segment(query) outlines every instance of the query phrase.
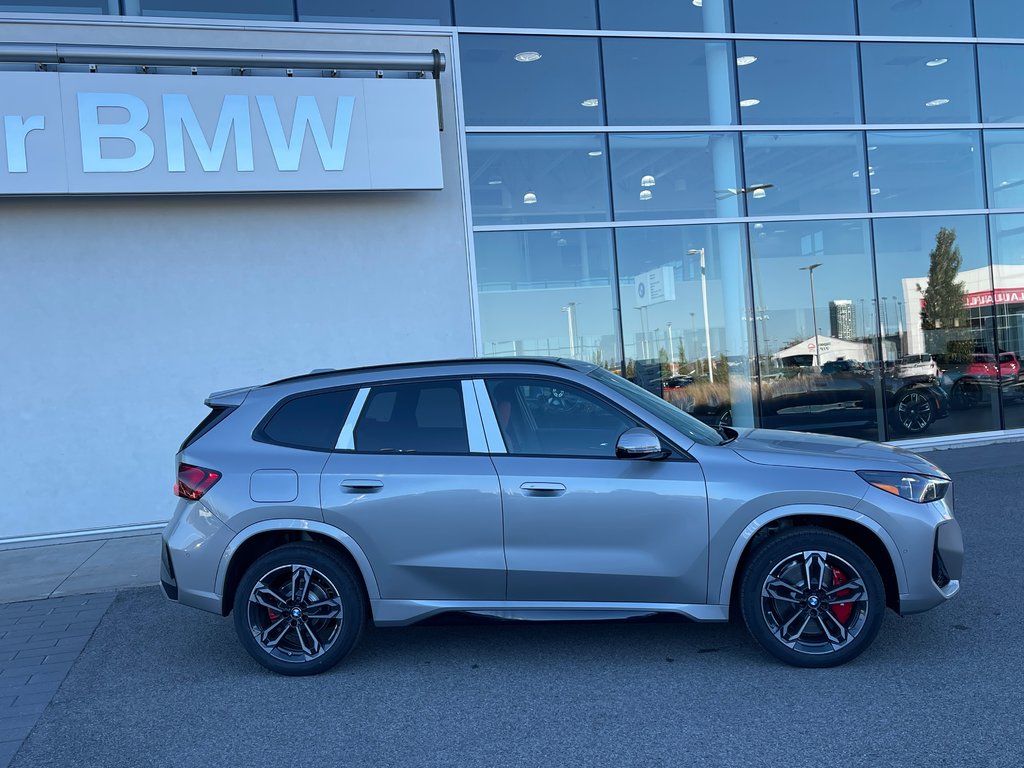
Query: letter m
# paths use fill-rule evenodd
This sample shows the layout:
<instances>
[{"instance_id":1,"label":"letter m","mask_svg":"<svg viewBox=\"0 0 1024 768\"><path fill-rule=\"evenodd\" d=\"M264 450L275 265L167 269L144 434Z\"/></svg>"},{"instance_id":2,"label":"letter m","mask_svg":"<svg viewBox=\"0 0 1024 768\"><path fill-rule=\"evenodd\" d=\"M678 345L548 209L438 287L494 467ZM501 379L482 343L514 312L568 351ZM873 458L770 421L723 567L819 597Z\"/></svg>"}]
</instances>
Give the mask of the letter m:
<instances>
[{"instance_id":1,"label":"letter m","mask_svg":"<svg viewBox=\"0 0 1024 768\"><path fill-rule=\"evenodd\" d=\"M286 137L275 99L270 96L255 96L265 126L278 169L282 171L298 171L307 127L313 137L324 171L343 171L355 100L353 96L338 96L332 138L328 136L315 96L297 96L290 137Z\"/></svg>"},{"instance_id":2,"label":"letter m","mask_svg":"<svg viewBox=\"0 0 1024 768\"><path fill-rule=\"evenodd\" d=\"M220 171L223 161L229 135L233 127L237 171L253 171L254 167L249 108L247 96L229 95L224 97L212 143L207 143L205 135L188 97L183 94L165 94L163 98L164 120L167 151L168 172L185 172L184 134L187 134L204 171L209 172Z\"/></svg>"}]
</instances>

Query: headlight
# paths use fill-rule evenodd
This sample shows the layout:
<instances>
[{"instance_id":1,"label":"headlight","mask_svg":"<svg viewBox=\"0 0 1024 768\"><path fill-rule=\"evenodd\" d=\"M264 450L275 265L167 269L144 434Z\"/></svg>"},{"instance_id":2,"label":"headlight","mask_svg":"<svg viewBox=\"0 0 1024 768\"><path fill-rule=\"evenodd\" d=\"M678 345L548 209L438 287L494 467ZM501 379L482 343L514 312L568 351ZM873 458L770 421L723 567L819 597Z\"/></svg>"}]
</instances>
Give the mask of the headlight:
<instances>
[{"instance_id":1,"label":"headlight","mask_svg":"<svg viewBox=\"0 0 1024 768\"><path fill-rule=\"evenodd\" d=\"M906 472L870 471L857 471L858 475L871 485L884 491L918 503L925 503L942 499L946 494L950 485L949 481L934 477Z\"/></svg>"}]
</instances>

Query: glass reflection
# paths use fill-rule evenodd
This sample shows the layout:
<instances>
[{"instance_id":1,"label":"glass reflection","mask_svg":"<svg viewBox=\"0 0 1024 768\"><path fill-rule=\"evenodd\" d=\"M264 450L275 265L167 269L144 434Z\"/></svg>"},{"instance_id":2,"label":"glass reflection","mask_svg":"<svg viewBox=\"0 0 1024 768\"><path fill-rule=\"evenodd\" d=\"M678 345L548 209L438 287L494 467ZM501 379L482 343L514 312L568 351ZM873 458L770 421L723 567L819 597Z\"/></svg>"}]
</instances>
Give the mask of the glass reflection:
<instances>
[{"instance_id":1,"label":"glass reflection","mask_svg":"<svg viewBox=\"0 0 1024 768\"><path fill-rule=\"evenodd\" d=\"M126 0L124 7L126 15L160 16L167 17L234 18L243 18L267 20L294 20L294 8L291 0L220 0L212 4L206 0Z\"/></svg>"},{"instance_id":2,"label":"glass reflection","mask_svg":"<svg viewBox=\"0 0 1024 768\"><path fill-rule=\"evenodd\" d=\"M927 436L999 429L997 378L985 364L993 354L991 275L988 266L988 245L985 216L960 216L874 220L874 232L884 366L883 371L890 390L921 383L940 388L943 400L948 401L949 417L930 420ZM920 408L933 407L927 400L917 402Z\"/></svg>"},{"instance_id":3,"label":"glass reflection","mask_svg":"<svg viewBox=\"0 0 1024 768\"><path fill-rule=\"evenodd\" d=\"M1021 12L1020 0L974 0L974 11L976 26L976 33L978 37L1014 38L1024 38L1024 16Z\"/></svg>"},{"instance_id":4,"label":"glass reflection","mask_svg":"<svg viewBox=\"0 0 1024 768\"><path fill-rule=\"evenodd\" d=\"M858 0L860 34L865 35L927 36L973 36L973 22L971 14L971 2L964 0ZM990 0L977 0L976 4L984 4Z\"/></svg>"},{"instance_id":5,"label":"glass reflection","mask_svg":"<svg viewBox=\"0 0 1024 768\"><path fill-rule=\"evenodd\" d=\"M984 135L989 199L989 207L994 208L1024 208L1024 130L987 130Z\"/></svg>"},{"instance_id":6,"label":"glass reflection","mask_svg":"<svg viewBox=\"0 0 1024 768\"><path fill-rule=\"evenodd\" d=\"M612 236L608 230L547 230L524 232L484 232L475 234L476 272L483 351L487 355L555 355L590 361L616 371L621 372L621 358L615 320L615 294L612 288Z\"/></svg>"},{"instance_id":7,"label":"glass reflection","mask_svg":"<svg viewBox=\"0 0 1024 768\"><path fill-rule=\"evenodd\" d=\"M750 215L772 215L863 212L867 210L867 172L862 134L855 132L828 131L830 132L748 133L743 136L746 186L755 190L747 196Z\"/></svg>"},{"instance_id":8,"label":"glass reflection","mask_svg":"<svg viewBox=\"0 0 1024 768\"><path fill-rule=\"evenodd\" d=\"M735 105L731 63L732 45L726 41L711 41L620 38L603 40L603 50L608 119L610 125L702 125L735 123Z\"/></svg>"},{"instance_id":9,"label":"glass reflection","mask_svg":"<svg viewBox=\"0 0 1024 768\"><path fill-rule=\"evenodd\" d=\"M737 32L748 33L793 34L856 34L854 0L833 0L829 3L818 0L789 0L785 3L767 3L762 0L733 0L733 12Z\"/></svg>"},{"instance_id":10,"label":"glass reflection","mask_svg":"<svg viewBox=\"0 0 1024 768\"><path fill-rule=\"evenodd\" d=\"M1024 46L1016 45L980 45L978 49L978 65L980 74L982 113L985 122L1024 122L1024 101L1021 97L1021 73L1024 69ZM1024 14L1019 15L1024 19Z\"/></svg>"},{"instance_id":11,"label":"glass reflection","mask_svg":"<svg viewBox=\"0 0 1024 768\"><path fill-rule=\"evenodd\" d=\"M383 23L418 25L441 25L448 26L452 24L451 3L447 0L347 0L343 3L339 3L335 0L297 0L296 5L299 21L341 21L366 24Z\"/></svg>"},{"instance_id":12,"label":"glass reflection","mask_svg":"<svg viewBox=\"0 0 1024 768\"><path fill-rule=\"evenodd\" d=\"M118 0L34 0L0 0L0 9L10 12L25 13L62 13L85 14L105 14L116 15L120 12Z\"/></svg>"},{"instance_id":13,"label":"glass reflection","mask_svg":"<svg viewBox=\"0 0 1024 768\"><path fill-rule=\"evenodd\" d=\"M466 125L598 125L604 123L604 110L601 101L601 81L597 40L593 38L576 38L540 36L459 35Z\"/></svg>"},{"instance_id":14,"label":"glass reflection","mask_svg":"<svg viewBox=\"0 0 1024 768\"><path fill-rule=\"evenodd\" d=\"M901 401L899 391L882 390L881 357L871 303L874 293L867 222L859 220L757 223L750 225L750 249L752 262L754 310L758 344L761 387L760 415L763 427L831 433L871 440L883 439L883 424L895 413Z\"/></svg>"},{"instance_id":15,"label":"glass reflection","mask_svg":"<svg viewBox=\"0 0 1024 768\"><path fill-rule=\"evenodd\" d=\"M701 3L683 2L676 0L646 0L642 4L632 0L599 0L601 29L612 30L675 31L684 32L730 32L728 0L705 0Z\"/></svg>"},{"instance_id":16,"label":"glass reflection","mask_svg":"<svg viewBox=\"0 0 1024 768\"><path fill-rule=\"evenodd\" d=\"M911 43L863 43L861 49L866 117L867 123L900 123L904 124L978 122L978 105L973 46L961 44Z\"/></svg>"},{"instance_id":17,"label":"glass reflection","mask_svg":"<svg viewBox=\"0 0 1024 768\"><path fill-rule=\"evenodd\" d=\"M1024 372L1021 368L1024 357L1024 214L991 216L991 225L994 283L993 310L997 336L998 373L1000 378L1003 410L1003 426L1007 429L1024 427Z\"/></svg>"},{"instance_id":18,"label":"glass reflection","mask_svg":"<svg viewBox=\"0 0 1024 768\"><path fill-rule=\"evenodd\" d=\"M609 138L610 145L615 217L620 220L680 218L705 218L742 215L738 150L736 134L612 134Z\"/></svg>"},{"instance_id":19,"label":"glass reflection","mask_svg":"<svg viewBox=\"0 0 1024 768\"><path fill-rule=\"evenodd\" d=\"M984 208L984 203L979 136L978 131L883 131L867 133L869 171L872 175L870 187L872 210L876 212Z\"/></svg>"},{"instance_id":20,"label":"glass reflection","mask_svg":"<svg viewBox=\"0 0 1024 768\"><path fill-rule=\"evenodd\" d=\"M523 135L481 134L467 137L473 217L474 224L510 224L609 220L610 211L604 136L591 134L555 134Z\"/></svg>"},{"instance_id":21,"label":"glass reflection","mask_svg":"<svg viewBox=\"0 0 1024 768\"><path fill-rule=\"evenodd\" d=\"M548 0L518 0L514 2L494 2L490 0L454 0L456 23L461 26L526 28L546 29L553 28L595 29L597 25L595 0L559 0L555 2Z\"/></svg>"},{"instance_id":22,"label":"glass reflection","mask_svg":"<svg viewBox=\"0 0 1024 768\"><path fill-rule=\"evenodd\" d=\"M861 122L860 95L858 81L856 44L774 41L738 41L736 45L740 112L742 123L750 125L821 124L852 124Z\"/></svg>"},{"instance_id":23,"label":"glass reflection","mask_svg":"<svg viewBox=\"0 0 1024 768\"><path fill-rule=\"evenodd\" d=\"M754 398L751 374L752 358L747 307L748 286L742 224L630 228L615 231L626 377L711 425L754 426Z\"/></svg>"}]
</instances>

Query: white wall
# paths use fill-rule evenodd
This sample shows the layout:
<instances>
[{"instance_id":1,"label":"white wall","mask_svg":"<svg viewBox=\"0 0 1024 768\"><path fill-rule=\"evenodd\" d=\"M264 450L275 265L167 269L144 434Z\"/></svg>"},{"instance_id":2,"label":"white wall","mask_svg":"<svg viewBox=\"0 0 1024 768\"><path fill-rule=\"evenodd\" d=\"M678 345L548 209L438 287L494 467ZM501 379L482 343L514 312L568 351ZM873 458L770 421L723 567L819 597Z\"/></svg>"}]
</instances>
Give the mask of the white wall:
<instances>
[{"instance_id":1,"label":"white wall","mask_svg":"<svg viewBox=\"0 0 1024 768\"><path fill-rule=\"evenodd\" d=\"M210 391L263 382L313 369L474 354L475 346L456 114L449 70L444 79L447 129L442 135L444 191L289 195L0 199L0 474L5 492L0 503L0 538L167 520L172 509L173 456L182 439L207 411L201 402ZM356 36L273 34L144 28L134 36L134 44L332 48L339 50L450 50L449 37ZM13 26L19 38L100 43L125 38L124 22L107 26Z\"/></svg>"}]
</instances>

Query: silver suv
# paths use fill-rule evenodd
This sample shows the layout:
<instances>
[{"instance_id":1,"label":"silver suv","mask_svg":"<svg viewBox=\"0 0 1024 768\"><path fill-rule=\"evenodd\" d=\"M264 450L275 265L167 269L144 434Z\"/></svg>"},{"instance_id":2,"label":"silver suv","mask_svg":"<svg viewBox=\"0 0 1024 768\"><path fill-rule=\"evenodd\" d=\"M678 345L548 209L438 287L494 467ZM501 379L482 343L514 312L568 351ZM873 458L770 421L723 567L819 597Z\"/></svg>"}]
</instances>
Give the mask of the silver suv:
<instances>
[{"instance_id":1,"label":"silver suv","mask_svg":"<svg viewBox=\"0 0 1024 768\"><path fill-rule=\"evenodd\" d=\"M184 604L234 618L239 640L258 662L277 672L296 675L324 672L352 650L367 619L378 625L406 625L445 611L529 619L620 618L666 612L701 621L726 621L735 605L755 639L773 656L796 666L823 667L844 663L861 653L877 634L886 606L905 615L930 609L957 594L963 559L962 533L952 514L950 480L939 468L908 451L848 439L788 432L706 426L643 389L594 365L571 360L515 358L435 362L324 372L209 396L210 415L186 438L177 455L177 506L163 536L162 579L167 596Z\"/></svg>"}]
</instances>

